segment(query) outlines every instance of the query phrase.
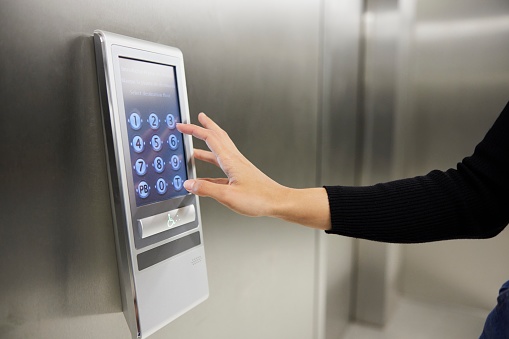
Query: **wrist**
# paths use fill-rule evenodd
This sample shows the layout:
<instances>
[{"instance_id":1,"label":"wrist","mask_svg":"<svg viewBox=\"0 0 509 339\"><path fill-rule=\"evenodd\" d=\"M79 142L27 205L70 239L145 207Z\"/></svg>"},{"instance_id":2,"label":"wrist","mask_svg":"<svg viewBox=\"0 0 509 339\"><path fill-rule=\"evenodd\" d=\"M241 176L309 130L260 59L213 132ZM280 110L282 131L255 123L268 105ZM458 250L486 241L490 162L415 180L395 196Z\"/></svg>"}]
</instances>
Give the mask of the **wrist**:
<instances>
[{"instance_id":1,"label":"wrist","mask_svg":"<svg viewBox=\"0 0 509 339\"><path fill-rule=\"evenodd\" d=\"M331 228L329 203L327 193L324 188L318 188L296 189L281 186L273 196L273 205L268 216L279 218L291 222L318 229L327 230Z\"/></svg>"},{"instance_id":2,"label":"wrist","mask_svg":"<svg viewBox=\"0 0 509 339\"><path fill-rule=\"evenodd\" d=\"M275 218L286 219L285 216L291 213L290 202L292 196L295 189L278 184L278 186L269 193L270 199L268 199L269 204L267 207L267 211L266 216Z\"/></svg>"}]
</instances>

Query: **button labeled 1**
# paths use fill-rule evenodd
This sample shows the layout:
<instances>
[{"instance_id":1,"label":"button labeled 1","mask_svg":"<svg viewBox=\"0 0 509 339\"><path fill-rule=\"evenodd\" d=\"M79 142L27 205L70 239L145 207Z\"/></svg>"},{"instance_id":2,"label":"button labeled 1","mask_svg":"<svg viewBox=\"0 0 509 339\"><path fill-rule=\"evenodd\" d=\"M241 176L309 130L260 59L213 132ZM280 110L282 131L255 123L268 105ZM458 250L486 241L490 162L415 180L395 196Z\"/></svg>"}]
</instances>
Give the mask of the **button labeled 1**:
<instances>
[{"instance_id":1,"label":"button labeled 1","mask_svg":"<svg viewBox=\"0 0 509 339\"><path fill-rule=\"evenodd\" d=\"M133 112L130 116L129 119L129 123L132 129L137 130L139 130L141 127L142 120L140 116L137 112Z\"/></svg>"}]
</instances>

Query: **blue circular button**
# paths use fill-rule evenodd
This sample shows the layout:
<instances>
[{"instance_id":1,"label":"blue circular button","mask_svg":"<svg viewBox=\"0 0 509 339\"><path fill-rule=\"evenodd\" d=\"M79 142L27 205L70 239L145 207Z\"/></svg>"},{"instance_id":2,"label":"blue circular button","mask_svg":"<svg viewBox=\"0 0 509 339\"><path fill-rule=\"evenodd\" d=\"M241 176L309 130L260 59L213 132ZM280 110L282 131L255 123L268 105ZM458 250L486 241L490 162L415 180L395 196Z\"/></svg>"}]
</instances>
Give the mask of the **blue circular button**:
<instances>
[{"instance_id":1,"label":"blue circular button","mask_svg":"<svg viewBox=\"0 0 509 339\"><path fill-rule=\"evenodd\" d=\"M151 144L154 151L160 151L162 147L162 143L160 137L158 135L154 135L151 140Z\"/></svg>"},{"instance_id":2,"label":"blue circular button","mask_svg":"<svg viewBox=\"0 0 509 339\"><path fill-rule=\"evenodd\" d=\"M143 139L139 136L135 136L133 139L132 143L132 147L133 147L135 152L137 153L141 153L144 149L144 143Z\"/></svg>"},{"instance_id":3,"label":"blue circular button","mask_svg":"<svg viewBox=\"0 0 509 339\"><path fill-rule=\"evenodd\" d=\"M179 169L181 165L181 161L178 155L173 155L170 160L170 163L174 171Z\"/></svg>"},{"instance_id":4,"label":"blue circular button","mask_svg":"<svg viewBox=\"0 0 509 339\"><path fill-rule=\"evenodd\" d=\"M141 181L138 185L137 191L140 197L143 198L147 198L150 192L150 188L148 184L145 181Z\"/></svg>"},{"instance_id":5,"label":"blue circular button","mask_svg":"<svg viewBox=\"0 0 509 339\"><path fill-rule=\"evenodd\" d=\"M153 162L153 166L154 168L157 173L162 173L164 170L164 166L165 164L162 158L160 157L156 157Z\"/></svg>"},{"instance_id":6,"label":"blue circular button","mask_svg":"<svg viewBox=\"0 0 509 339\"><path fill-rule=\"evenodd\" d=\"M163 178L159 178L156 183L156 188L159 194L165 194L167 190L167 186L168 186L166 182Z\"/></svg>"},{"instance_id":7,"label":"blue circular button","mask_svg":"<svg viewBox=\"0 0 509 339\"><path fill-rule=\"evenodd\" d=\"M178 147L178 138L173 134L171 134L168 140L169 145L172 150L176 150Z\"/></svg>"},{"instance_id":8,"label":"blue circular button","mask_svg":"<svg viewBox=\"0 0 509 339\"><path fill-rule=\"evenodd\" d=\"M168 128L173 129L176 127L176 122L177 122L173 114L168 114L166 117L166 121Z\"/></svg>"},{"instance_id":9,"label":"blue circular button","mask_svg":"<svg viewBox=\"0 0 509 339\"><path fill-rule=\"evenodd\" d=\"M159 118L155 113L151 113L149 116L149 120L148 121L150 126L153 130L157 130L159 128L160 122Z\"/></svg>"},{"instance_id":10,"label":"blue circular button","mask_svg":"<svg viewBox=\"0 0 509 339\"><path fill-rule=\"evenodd\" d=\"M176 191L180 191L181 190L183 186L183 182L180 176L176 175L173 179L172 184L174 188Z\"/></svg>"},{"instance_id":11,"label":"blue circular button","mask_svg":"<svg viewBox=\"0 0 509 339\"><path fill-rule=\"evenodd\" d=\"M142 127L141 126L142 121L140 115L136 112L132 112L129 118L129 123L132 129L137 130L138 130Z\"/></svg>"},{"instance_id":12,"label":"blue circular button","mask_svg":"<svg viewBox=\"0 0 509 339\"><path fill-rule=\"evenodd\" d=\"M135 164L134 167L135 170L137 174L141 176L145 174L146 174L147 167L148 167L146 163L143 159L138 159Z\"/></svg>"}]
</instances>

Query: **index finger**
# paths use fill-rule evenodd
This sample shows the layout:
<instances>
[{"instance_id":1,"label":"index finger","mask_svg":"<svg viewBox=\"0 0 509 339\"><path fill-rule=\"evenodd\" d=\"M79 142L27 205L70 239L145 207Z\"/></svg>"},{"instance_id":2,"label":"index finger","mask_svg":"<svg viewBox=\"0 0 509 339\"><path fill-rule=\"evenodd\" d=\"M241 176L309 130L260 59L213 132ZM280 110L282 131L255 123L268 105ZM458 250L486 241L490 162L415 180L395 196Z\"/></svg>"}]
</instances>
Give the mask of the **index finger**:
<instances>
[{"instance_id":1,"label":"index finger","mask_svg":"<svg viewBox=\"0 0 509 339\"><path fill-rule=\"evenodd\" d=\"M177 124L177 128L180 132L191 135L201 140L205 141L210 150L217 155L221 148L221 143L216 136L218 134L212 130L205 128L192 124L182 124Z\"/></svg>"},{"instance_id":2,"label":"index finger","mask_svg":"<svg viewBox=\"0 0 509 339\"><path fill-rule=\"evenodd\" d=\"M208 129L218 131L222 131L222 130L212 119L208 117L205 113L201 112L198 116L198 119L202 126Z\"/></svg>"},{"instance_id":3,"label":"index finger","mask_svg":"<svg viewBox=\"0 0 509 339\"><path fill-rule=\"evenodd\" d=\"M181 123L177 123L176 126L178 131L182 133L192 135L194 136L195 130L200 128L202 128L198 126L193 124ZM197 136L199 139L203 139L201 138L200 138Z\"/></svg>"}]
</instances>

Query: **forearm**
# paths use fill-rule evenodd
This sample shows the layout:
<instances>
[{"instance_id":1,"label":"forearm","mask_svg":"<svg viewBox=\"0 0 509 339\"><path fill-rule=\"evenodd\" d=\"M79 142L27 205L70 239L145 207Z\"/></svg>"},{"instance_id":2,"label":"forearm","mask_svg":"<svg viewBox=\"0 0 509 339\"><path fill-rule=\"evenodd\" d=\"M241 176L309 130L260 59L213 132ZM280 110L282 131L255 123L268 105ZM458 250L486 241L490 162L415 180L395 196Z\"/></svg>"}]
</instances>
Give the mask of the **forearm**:
<instances>
[{"instance_id":1,"label":"forearm","mask_svg":"<svg viewBox=\"0 0 509 339\"><path fill-rule=\"evenodd\" d=\"M479 238L490 238L502 231L509 221L507 191L495 189L482 184L475 175L463 168L459 170L450 170L446 172L434 171L425 176L407 179L366 187L327 187L331 207L332 233L353 237L385 242L407 243L424 242L452 239Z\"/></svg>"},{"instance_id":2,"label":"forearm","mask_svg":"<svg viewBox=\"0 0 509 339\"><path fill-rule=\"evenodd\" d=\"M280 191L275 196L274 208L269 212L270 216L279 218L286 221L322 230L329 230L331 227L331 220L330 215L329 202L326 190L322 188L292 189L294 188L281 187Z\"/></svg>"},{"instance_id":3,"label":"forearm","mask_svg":"<svg viewBox=\"0 0 509 339\"><path fill-rule=\"evenodd\" d=\"M460 238L491 237L501 231L509 221L509 156L509 141L507 130L509 123L509 103L495 124L471 157L464 159L457 169L444 172L434 171L425 176L366 187L329 187L325 188L293 189L282 186L265 175L242 155L224 130L204 114L200 114L198 118L203 127L178 123L177 130L205 141L210 151L195 150L194 157L220 167L227 178L200 178L185 181L184 187L193 194L210 197L239 213L249 216L266 216L275 217L291 222L348 236L388 242L420 242Z\"/></svg>"},{"instance_id":4,"label":"forearm","mask_svg":"<svg viewBox=\"0 0 509 339\"><path fill-rule=\"evenodd\" d=\"M331 209L332 233L387 242L423 242L450 239L467 238L487 238L497 235L509 223L509 140L508 136L509 116L509 103L486 136L477 146L473 155L463 160L457 167L446 172L434 171L425 176L401 180L369 187L327 187Z\"/></svg>"}]
</instances>

